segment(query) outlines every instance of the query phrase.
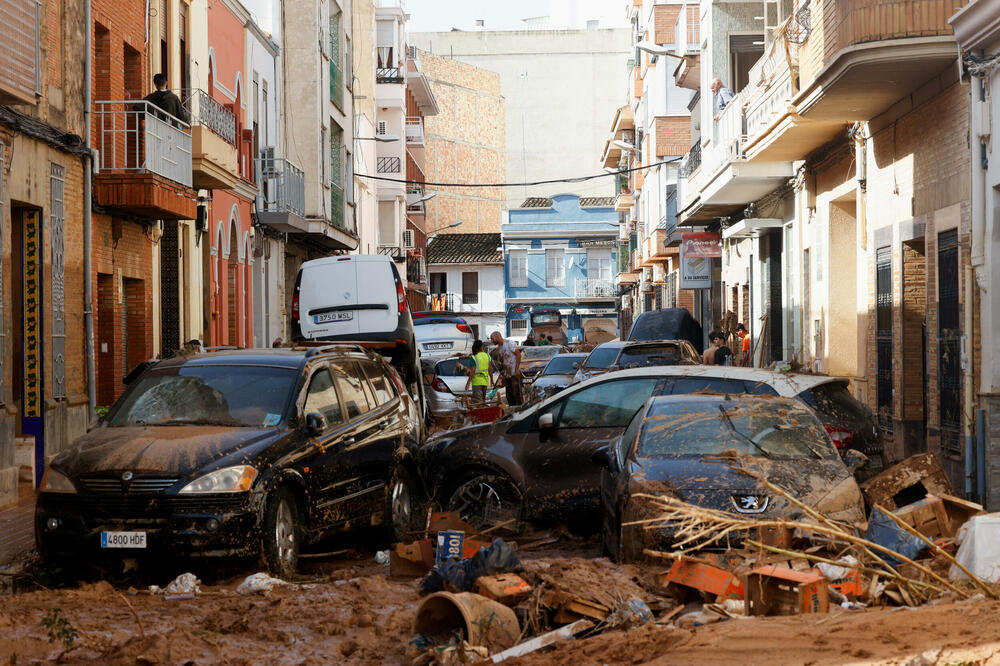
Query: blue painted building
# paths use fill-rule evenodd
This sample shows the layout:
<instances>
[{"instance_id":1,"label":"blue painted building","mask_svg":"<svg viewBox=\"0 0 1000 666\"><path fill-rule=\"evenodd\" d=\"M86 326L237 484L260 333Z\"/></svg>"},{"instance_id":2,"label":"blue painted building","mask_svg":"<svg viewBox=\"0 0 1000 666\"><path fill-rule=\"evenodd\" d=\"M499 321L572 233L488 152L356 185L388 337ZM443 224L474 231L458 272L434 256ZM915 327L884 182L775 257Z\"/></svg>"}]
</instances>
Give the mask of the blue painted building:
<instances>
[{"instance_id":1,"label":"blue painted building","mask_svg":"<svg viewBox=\"0 0 1000 666\"><path fill-rule=\"evenodd\" d=\"M560 195L550 198L528 198L520 208L509 210L501 230L504 257L507 336L515 340L524 340L531 329L531 312L557 311L562 315L562 324L569 342L602 342L618 337L617 293L614 278L620 214L614 211L614 197L579 197L575 195Z\"/></svg>"}]
</instances>

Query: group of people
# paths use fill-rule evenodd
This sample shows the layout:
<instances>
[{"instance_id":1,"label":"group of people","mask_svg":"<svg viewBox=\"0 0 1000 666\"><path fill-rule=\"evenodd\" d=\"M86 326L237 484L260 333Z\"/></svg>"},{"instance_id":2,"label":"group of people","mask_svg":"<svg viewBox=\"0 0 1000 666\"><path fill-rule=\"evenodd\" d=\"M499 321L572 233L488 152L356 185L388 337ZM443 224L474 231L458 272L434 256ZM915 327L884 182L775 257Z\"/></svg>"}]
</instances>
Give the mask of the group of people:
<instances>
[{"instance_id":1,"label":"group of people","mask_svg":"<svg viewBox=\"0 0 1000 666\"><path fill-rule=\"evenodd\" d=\"M504 387L507 404L512 406L521 405L523 401L521 362L521 350L514 342L504 339L497 330L489 335L496 361L484 351L484 343L481 339L474 341L472 349L472 361L466 386L466 390L471 392L472 403L482 403L486 401L488 387ZM498 371L495 377L494 370L495 364Z\"/></svg>"},{"instance_id":2,"label":"group of people","mask_svg":"<svg viewBox=\"0 0 1000 666\"><path fill-rule=\"evenodd\" d=\"M702 353L702 362L707 365L733 365L737 362L733 352L726 343L726 336L718 331L714 331L709 334L709 347ZM738 323L736 329L736 336L739 343L740 354L739 359L739 365L749 365L750 357L750 338L744 324Z\"/></svg>"},{"instance_id":3,"label":"group of people","mask_svg":"<svg viewBox=\"0 0 1000 666\"><path fill-rule=\"evenodd\" d=\"M539 334L539 338L536 342L534 335L534 332L530 332L527 337L523 345L524 346L548 346L556 344L552 335L547 335Z\"/></svg>"}]
</instances>

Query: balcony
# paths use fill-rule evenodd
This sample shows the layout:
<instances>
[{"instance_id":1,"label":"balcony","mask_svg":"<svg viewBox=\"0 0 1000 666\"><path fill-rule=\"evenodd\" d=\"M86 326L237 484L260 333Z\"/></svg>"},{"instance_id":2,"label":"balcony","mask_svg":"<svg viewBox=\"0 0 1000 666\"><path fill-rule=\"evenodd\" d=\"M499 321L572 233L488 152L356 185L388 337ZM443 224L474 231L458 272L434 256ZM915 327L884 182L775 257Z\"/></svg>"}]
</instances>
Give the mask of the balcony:
<instances>
[{"instance_id":1,"label":"balcony","mask_svg":"<svg viewBox=\"0 0 1000 666\"><path fill-rule=\"evenodd\" d=\"M264 149L264 156L257 159L257 180L260 185L257 198L257 217L260 222L282 232L299 232L308 230L308 224L305 219L305 183L304 172L283 158L266 157L274 154L274 148Z\"/></svg>"},{"instance_id":2,"label":"balcony","mask_svg":"<svg viewBox=\"0 0 1000 666\"><path fill-rule=\"evenodd\" d=\"M421 185L412 184L407 186L406 195L407 205L406 212L409 214L422 215L426 215L426 204L423 200L425 193L424 187Z\"/></svg>"},{"instance_id":3,"label":"balcony","mask_svg":"<svg viewBox=\"0 0 1000 666\"><path fill-rule=\"evenodd\" d=\"M607 278L577 278L575 281L575 297L579 299L582 298L613 298L617 293L613 279Z\"/></svg>"},{"instance_id":4,"label":"balcony","mask_svg":"<svg viewBox=\"0 0 1000 666\"><path fill-rule=\"evenodd\" d=\"M42 71L40 21L42 5L34 0L0 0L0 22L4 27L4 36L0 41L0 104L10 105L19 104L35 104L42 93Z\"/></svg>"},{"instance_id":5,"label":"balcony","mask_svg":"<svg viewBox=\"0 0 1000 666\"><path fill-rule=\"evenodd\" d=\"M195 188L204 189L232 189L240 176L236 118L232 109L214 99L205 91L196 89L182 93L184 107L190 115L192 151L192 181Z\"/></svg>"},{"instance_id":6,"label":"balcony","mask_svg":"<svg viewBox=\"0 0 1000 666\"><path fill-rule=\"evenodd\" d=\"M377 253L380 255L391 257L394 262L401 262L405 260L405 255L402 248L398 245L379 244L377 248Z\"/></svg>"},{"instance_id":7,"label":"balcony","mask_svg":"<svg viewBox=\"0 0 1000 666\"><path fill-rule=\"evenodd\" d=\"M330 62L330 99L339 110L344 111L344 91L346 83L343 71L332 59Z\"/></svg>"},{"instance_id":8,"label":"balcony","mask_svg":"<svg viewBox=\"0 0 1000 666\"><path fill-rule=\"evenodd\" d=\"M196 195L192 187L192 139L189 125L145 101L97 101L95 105L94 124L95 146L99 152L98 163L99 172L95 182L95 195L100 205L153 219L194 219L196 214Z\"/></svg>"},{"instance_id":9,"label":"balcony","mask_svg":"<svg viewBox=\"0 0 1000 666\"><path fill-rule=\"evenodd\" d=\"M376 69L376 84L401 84L405 83L405 77L400 67L381 67Z\"/></svg>"},{"instance_id":10,"label":"balcony","mask_svg":"<svg viewBox=\"0 0 1000 666\"><path fill-rule=\"evenodd\" d=\"M615 210L618 212L627 212L631 210L634 204L634 199L632 193L626 189L618 193L615 199Z\"/></svg>"},{"instance_id":11,"label":"balcony","mask_svg":"<svg viewBox=\"0 0 1000 666\"><path fill-rule=\"evenodd\" d=\"M423 119L419 116L410 116L406 118L406 124L405 133L407 146L419 145L423 147L424 141L424 132Z\"/></svg>"},{"instance_id":12,"label":"balcony","mask_svg":"<svg viewBox=\"0 0 1000 666\"><path fill-rule=\"evenodd\" d=\"M392 156L385 157L378 157L376 161L376 172L382 174L397 174L401 173L402 161L400 157Z\"/></svg>"},{"instance_id":13,"label":"balcony","mask_svg":"<svg viewBox=\"0 0 1000 666\"><path fill-rule=\"evenodd\" d=\"M422 285L426 284L426 265L423 257L413 252L408 252L406 259L406 278L408 283Z\"/></svg>"},{"instance_id":14,"label":"balcony","mask_svg":"<svg viewBox=\"0 0 1000 666\"><path fill-rule=\"evenodd\" d=\"M432 311L442 311L455 312L455 294L447 293L429 294L429 306Z\"/></svg>"}]
</instances>

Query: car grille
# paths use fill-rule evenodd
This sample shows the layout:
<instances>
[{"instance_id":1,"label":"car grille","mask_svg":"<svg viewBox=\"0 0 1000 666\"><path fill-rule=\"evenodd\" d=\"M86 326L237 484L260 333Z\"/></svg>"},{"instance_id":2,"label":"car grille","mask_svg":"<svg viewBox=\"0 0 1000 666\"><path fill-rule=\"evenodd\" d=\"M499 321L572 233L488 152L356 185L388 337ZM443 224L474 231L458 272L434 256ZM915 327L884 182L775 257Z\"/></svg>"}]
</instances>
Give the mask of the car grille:
<instances>
[{"instance_id":1,"label":"car grille","mask_svg":"<svg viewBox=\"0 0 1000 666\"><path fill-rule=\"evenodd\" d=\"M82 493L62 496L53 493L47 495L45 504L47 511L56 512L62 510L78 512L88 524L119 520L140 520L156 523L178 514L218 514L238 511L246 507L248 500L244 493L233 495L194 496L150 495Z\"/></svg>"},{"instance_id":2,"label":"car grille","mask_svg":"<svg viewBox=\"0 0 1000 666\"><path fill-rule=\"evenodd\" d=\"M136 476L128 481L123 481L119 475L84 476L77 481L81 490L92 493L121 495L126 494L152 494L161 493L179 481L180 477L152 476Z\"/></svg>"}]
</instances>

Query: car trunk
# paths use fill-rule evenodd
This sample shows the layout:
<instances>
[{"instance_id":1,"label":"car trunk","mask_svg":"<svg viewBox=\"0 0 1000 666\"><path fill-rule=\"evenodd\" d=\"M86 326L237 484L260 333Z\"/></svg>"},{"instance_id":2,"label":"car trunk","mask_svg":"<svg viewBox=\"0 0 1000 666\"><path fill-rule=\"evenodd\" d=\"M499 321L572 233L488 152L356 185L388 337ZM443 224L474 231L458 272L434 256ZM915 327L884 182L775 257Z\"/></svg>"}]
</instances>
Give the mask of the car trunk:
<instances>
[{"instance_id":1,"label":"car trunk","mask_svg":"<svg viewBox=\"0 0 1000 666\"><path fill-rule=\"evenodd\" d=\"M365 257L345 255L333 261L311 265L306 268L299 284L300 319L305 324L301 329L313 338L332 336L355 336L360 334L392 332L398 327L398 311L394 277L388 263L378 260L369 260Z\"/></svg>"}]
</instances>

